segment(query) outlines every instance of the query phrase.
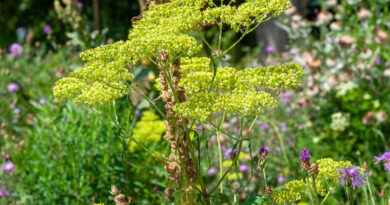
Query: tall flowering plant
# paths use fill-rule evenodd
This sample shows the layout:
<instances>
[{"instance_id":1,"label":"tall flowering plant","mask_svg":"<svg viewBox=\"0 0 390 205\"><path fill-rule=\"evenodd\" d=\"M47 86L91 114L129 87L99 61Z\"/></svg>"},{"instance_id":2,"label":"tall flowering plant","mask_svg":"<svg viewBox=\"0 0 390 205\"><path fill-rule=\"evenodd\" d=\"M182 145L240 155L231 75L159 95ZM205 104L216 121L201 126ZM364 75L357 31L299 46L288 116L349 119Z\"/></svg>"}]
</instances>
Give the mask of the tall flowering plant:
<instances>
[{"instance_id":1,"label":"tall flowering plant","mask_svg":"<svg viewBox=\"0 0 390 205\"><path fill-rule=\"evenodd\" d=\"M86 51L80 55L85 62L85 67L73 71L70 75L56 82L53 93L58 97L64 99L72 99L75 103L85 105L94 109L112 108L115 104L115 100L136 93L148 101L152 107L164 118L167 130L163 138L170 142L171 152L168 157L156 155L137 139L127 135L126 130L121 128L116 112L112 119L119 128L121 135L130 139L160 162L169 176L169 184L162 199L166 201L174 200L177 204L196 204L201 203L210 204L228 174L236 164L243 149L243 142L247 139L254 124L263 111L275 107L277 103L275 96L283 90L300 86L299 78L303 73L301 66L293 63L267 67L248 68L241 70L231 67L221 67L222 60L244 37L270 18L277 16L290 7L289 0L249 0L239 3L233 1L222 1L217 4L209 0L156 0L150 2L145 13L133 19L133 27L129 34L129 40L118 42ZM210 184L203 178L202 157L204 147L199 141L205 137L203 131L205 127L218 135L223 134L229 137L232 142L232 147L224 157L233 161L226 170L220 163L219 181ZM161 93L160 99L164 102L165 110L160 109L153 100L148 97L143 88L134 78L134 73L138 64L146 61L152 62L159 70L157 85ZM219 31L217 48L213 48L201 33L208 26L217 26ZM241 34L240 38L225 50L221 49L223 33L227 28ZM238 133L222 129L222 122L229 117L238 117L240 124ZM210 49L211 57L201 57L200 52L203 45ZM223 157L221 146L218 142L219 157ZM196 124L202 124L202 129L194 129Z\"/></svg>"}]
</instances>

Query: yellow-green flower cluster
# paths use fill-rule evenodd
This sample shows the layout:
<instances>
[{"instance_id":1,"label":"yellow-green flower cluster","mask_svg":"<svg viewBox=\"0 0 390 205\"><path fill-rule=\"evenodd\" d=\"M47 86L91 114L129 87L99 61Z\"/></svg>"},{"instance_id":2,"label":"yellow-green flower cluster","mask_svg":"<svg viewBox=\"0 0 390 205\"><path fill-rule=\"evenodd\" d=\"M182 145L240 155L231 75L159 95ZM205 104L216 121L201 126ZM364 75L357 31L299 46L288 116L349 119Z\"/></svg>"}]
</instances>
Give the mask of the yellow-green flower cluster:
<instances>
[{"instance_id":1,"label":"yellow-green flower cluster","mask_svg":"<svg viewBox=\"0 0 390 205\"><path fill-rule=\"evenodd\" d=\"M151 144L151 143L160 141L162 137L162 135L166 130L167 129L164 123L164 121L160 120L158 115L151 111L145 111L140 121L138 122L137 122L136 126L133 131L133 136L138 140L144 144L147 145ZM129 149L132 151L136 149L137 145L132 140L129 147Z\"/></svg>"},{"instance_id":2,"label":"yellow-green flower cluster","mask_svg":"<svg viewBox=\"0 0 390 205\"><path fill-rule=\"evenodd\" d=\"M183 116L193 119L199 119L204 122L212 113L217 112L224 111L228 113L238 113L245 116L252 113L256 113L263 109L267 109L276 106L276 101L268 91L272 88L277 91L289 88L298 87L300 84L298 80L303 73L302 67L293 63L277 66L253 68L249 68L242 70L238 70L230 67L222 68L218 68L214 80L213 79L214 74L210 66L210 60L206 58L193 58L189 59L183 59L181 67L183 71L183 78L178 85L185 88L188 100L175 106L174 110Z\"/></svg>"},{"instance_id":3,"label":"yellow-green flower cluster","mask_svg":"<svg viewBox=\"0 0 390 205\"><path fill-rule=\"evenodd\" d=\"M352 166L352 163L349 161L335 161L330 158L325 158L321 159L316 161L316 162L318 165L319 173L319 177L322 177L324 180L329 181L337 181L339 177L339 170L344 168Z\"/></svg>"},{"instance_id":4,"label":"yellow-green flower cluster","mask_svg":"<svg viewBox=\"0 0 390 205\"><path fill-rule=\"evenodd\" d=\"M319 172L315 184L317 193L322 196L325 196L327 191L327 184L335 184L339 177L339 170L353 165L348 161L335 161L329 158L324 158L316 161L318 168ZM277 191L273 195L273 199L276 204L283 204L290 203L301 200L303 198L308 196L307 193L306 188L309 187L309 190L313 193L312 183L313 184L312 178L306 178L303 180L294 180L289 182L285 184L285 189Z\"/></svg>"},{"instance_id":5,"label":"yellow-green flower cluster","mask_svg":"<svg viewBox=\"0 0 390 205\"><path fill-rule=\"evenodd\" d=\"M263 22L269 14L277 15L290 6L287 0L248 0L237 7L233 6L223 6L217 7L212 0L172 0L168 3L160 4L152 3L147 10L143 13L141 18L133 23L133 28L130 32L127 40L89 50L81 54L82 59L86 62L85 68L81 68L72 73L70 77L58 81L54 89L55 95L60 98L72 99L77 103L93 106L106 104L127 94L129 89L127 83L133 78L128 69L129 64L134 66L140 61L145 60L156 59L162 51L168 54L167 62L171 62L175 59L190 57L199 52L201 46L193 36L189 35L207 23L215 23L216 19L230 25L236 30L242 27L247 27L256 22ZM253 89L239 89L230 93L234 96L226 95L220 99L215 93L209 95L207 101L217 98L218 102L223 104L218 107L231 107L228 103L236 105L244 101L237 98L246 97L245 104L262 104L266 107L273 103L269 94L262 92L257 92ZM224 68L218 73L216 81L218 86L233 91L228 86L232 86L237 79L220 79L230 75L234 78L238 77L238 72L231 68ZM203 77L202 82L206 83L210 78L210 73L198 73L199 77ZM251 76L250 72L262 73L260 68L242 73ZM242 108L251 107L248 105L240 106L229 109L233 111ZM208 60L203 59L202 65ZM196 71L195 64L191 67ZM270 77L267 82L272 84ZM229 102L230 97L234 102ZM207 87L203 83L202 88ZM252 83L254 87L257 83Z\"/></svg>"},{"instance_id":6,"label":"yellow-green flower cluster","mask_svg":"<svg viewBox=\"0 0 390 205\"><path fill-rule=\"evenodd\" d=\"M122 97L128 93L128 88L127 81L131 80L133 76L129 71L125 59L120 58L115 60L111 60L116 57L117 53L113 52L123 44L120 40L120 42L97 48L93 50L89 50L81 54L82 59L87 62L84 68L79 68L72 72L69 77L66 77L56 82L54 89L54 94L58 97L64 99L73 99L74 102L92 107L96 105L101 105L110 103L113 100Z\"/></svg>"},{"instance_id":7,"label":"yellow-green flower cluster","mask_svg":"<svg viewBox=\"0 0 390 205\"><path fill-rule=\"evenodd\" d=\"M287 0L248 0L239 6L229 5L225 5L218 7L210 7L205 10L204 15L204 20L211 23L215 24L221 21L222 22L228 25L237 32L242 31L249 28L250 29L255 25L265 22L269 17L274 17L281 14L285 10L291 7L291 3Z\"/></svg>"}]
</instances>

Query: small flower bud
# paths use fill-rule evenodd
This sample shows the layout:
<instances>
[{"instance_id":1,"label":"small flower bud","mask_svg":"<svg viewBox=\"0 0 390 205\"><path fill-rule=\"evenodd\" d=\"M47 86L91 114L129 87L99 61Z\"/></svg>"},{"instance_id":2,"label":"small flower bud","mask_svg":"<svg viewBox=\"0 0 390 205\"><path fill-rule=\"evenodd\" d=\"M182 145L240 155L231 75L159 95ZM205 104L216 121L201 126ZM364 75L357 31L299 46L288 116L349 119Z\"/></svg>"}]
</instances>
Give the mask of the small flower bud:
<instances>
[{"instance_id":1,"label":"small flower bud","mask_svg":"<svg viewBox=\"0 0 390 205\"><path fill-rule=\"evenodd\" d=\"M313 175L318 175L319 171L318 169L318 165L316 164L311 164L310 169L310 173Z\"/></svg>"},{"instance_id":2,"label":"small flower bud","mask_svg":"<svg viewBox=\"0 0 390 205\"><path fill-rule=\"evenodd\" d=\"M265 195L270 196L271 196L273 192L271 188L267 186L264 191Z\"/></svg>"}]
</instances>

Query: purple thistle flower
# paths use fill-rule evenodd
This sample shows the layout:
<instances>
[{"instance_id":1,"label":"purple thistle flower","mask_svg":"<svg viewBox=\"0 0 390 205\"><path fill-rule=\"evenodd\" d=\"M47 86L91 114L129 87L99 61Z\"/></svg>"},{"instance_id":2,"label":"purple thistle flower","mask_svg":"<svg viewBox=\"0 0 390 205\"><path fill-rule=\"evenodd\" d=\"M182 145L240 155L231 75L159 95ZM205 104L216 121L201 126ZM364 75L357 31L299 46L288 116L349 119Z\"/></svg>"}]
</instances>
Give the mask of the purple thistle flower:
<instances>
[{"instance_id":1,"label":"purple thistle flower","mask_svg":"<svg viewBox=\"0 0 390 205\"><path fill-rule=\"evenodd\" d=\"M249 167L246 165L240 165L238 169L239 172L245 172L249 170Z\"/></svg>"},{"instance_id":2,"label":"purple thistle flower","mask_svg":"<svg viewBox=\"0 0 390 205\"><path fill-rule=\"evenodd\" d=\"M14 110L14 114L16 115L20 114L20 109L16 108Z\"/></svg>"},{"instance_id":3,"label":"purple thistle flower","mask_svg":"<svg viewBox=\"0 0 390 205\"><path fill-rule=\"evenodd\" d=\"M50 25L47 25L45 26L43 31L45 31L43 32L47 34L51 33L52 29Z\"/></svg>"},{"instance_id":4,"label":"purple thistle flower","mask_svg":"<svg viewBox=\"0 0 390 205\"><path fill-rule=\"evenodd\" d=\"M207 175L215 175L213 174L217 173L217 169L215 168L211 168L207 170Z\"/></svg>"},{"instance_id":5,"label":"purple thistle flower","mask_svg":"<svg viewBox=\"0 0 390 205\"><path fill-rule=\"evenodd\" d=\"M264 146L260 148L259 153L261 155L268 155L271 151L269 147L266 147Z\"/></svg>"},{"instance_id":6,"label":"purple thistle flower","mask_svg":"<svg viewBox=\"0 0 390 205\"><path fill-rule=\"evenodd\" d=\"M1 188L0 189L0 197L5 197L9 196L9 190L5 187Z\"/></svg>"},{"instance_id":7,"label":"purple thistle flower","mask_svg":"<svg viewBox=\"0 0 390 205\"><path fill-rule=\"evenodd\" d=\"M233 150L233 147L231 147L225 152L224 153L224 159L232 159L237 155L238 149L239 148L237 148Z\"/></svg>"},{"instance_id":8,"label":"purple thistle flower","mask_svg":"<svg viewBox=\"0 0 390 205\"><path fill-rule=\"evenodd\" d=\"M46 101L46 99L42 98L38 101L39 106L40 105L43 105Z\"/></svg>"},{"instance_id":9,"label":"purple thistle flower","mask_svg":"<svg viewBox=\"0 0 390 205\"><path fill-rule=\"evenodd\" d=\"M375 59L375 64L377 65L381 64L381 60L378 58Z\"/></svg>"},{"instance_id":10,"label":"purple thistle flower","mask_svg":"<svg viewBox=\"0 0 390 205\"><path fill-rule=\"evenodd\" d=\"M79 1L77 3L77 7L81 9L83 7L83 3Z\"/></svg>"},{"instance_id":11,"label":"purple thistle flower","mask_svg":"<svg viewBox=\"0 0 390 205\"><path fill-rule=\"evenodd\" d=\"M12 93L17 91L19 89L19 85L16 83L12 83L8 85L7 89L8 93Z\"/></svg>"},{"instance_id":12,"label":"purple thistle flower","mask_svg":"<svg viewBox=\"0 0 390 205\"><path fill-rule=\"evenodd\" d=\"M3 171L6 173L10 173L14 171L15 167L13 163L9 161L10 162L6 162L3 167Z\"/></svg>"},{"instance_id":13,"label":"purple thistle flower","mask_svg":"<svg viewBox=\"0 0 390 205\"><path fill-rule=\"evenodd\" d=\"M300 152L300 157L301 161L306 162L308 162L311 158L311 156L308 149L307 151L306 148L304 150Z\"/></svg>"},{"instance_id":14,"label":"purple thistle flower","mask_svg":"<svg viewBox=\"0 0 390 205\"><path fill-rule=\"evenodd\" d=\"M10 46L9 50L10 52L10 56L13 57L18 56L22 56L23 52L22 49L22 45L18 43L14 43Z\"/></svg>"},{"instance_id":15,"label":"purple thistle flower","mask_svg":"<svg viewBox=\"0 0 390 205\"><path fill-rule=\"evenodd\" d=\"M347 183L351 183L351 184L354 190L356 186L359 188L366 183L366 179L365 179L364 175L367 175L367 173L361 172L356 166L352 166L344 169L340 169L339 175L340 174L339 178L336 182L344 186Z\"/></svg>"},{"instance_id":16,"label":"purple thistle flower","mask_svg":"<svg viewBox=\"0 0 390 205\"><path fill-rule=\"evenodd\" d=\"M268 53L272 53L275 52L275 47L271 46L267 46L266 49L267 54Z\"/></svg>"},{"instance_id":17,"label":"purple thistle flower","mask_svg":"<svg viewBox=\"0 0 390 205\"><path fill-rule=\"evenodd\" d=\"M376 161L375 164L377 164L382 161L385 161L384 168L385 170L390 172L390 152L384 152L386 153L382 153L379 157L375 157L374 155L374 160Z\"/></svg>"}]
</instances>

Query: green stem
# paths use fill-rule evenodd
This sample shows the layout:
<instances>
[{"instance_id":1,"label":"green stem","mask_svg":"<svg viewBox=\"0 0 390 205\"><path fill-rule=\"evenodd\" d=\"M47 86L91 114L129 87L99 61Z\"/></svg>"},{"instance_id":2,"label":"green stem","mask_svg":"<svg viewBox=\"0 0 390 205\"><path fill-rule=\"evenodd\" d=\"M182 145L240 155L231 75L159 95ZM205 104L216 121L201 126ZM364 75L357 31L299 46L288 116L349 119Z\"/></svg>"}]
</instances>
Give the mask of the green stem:
<instances>
[{"instance_id":1,"label":"green stem","mask_svg":"<svg viewBox=\"0 0 390 205\"><path fill-rule=\"evenodd\" d=\"M367 176L367 185L371 200L373 205L375 205L375 200L374 200L371 188L369 178L369 176Z\"/></svg>"},{"instance_id":2,"label":"green stem","mask_svg":"<svg viewBox=\"0 0 390 205\"><path fill-rule=\"evenodd\" d=\"M216 135L218 147L219 161L219 173L221 179L223 175L223 167L222 150L220 140L220 133L217 132L217 137ZM220 121L219 125L219 129L221 129L221 127L223 124L226 114L225 111ZM223 193L223 183L221 183L220 186L220 192Z\"/></svg>"},{"instance_id":3,"label":"green stem","mask_svg":"<svg viewBox=\"0 0 390 205\"><path fill-rule=\"evenodd\" d=\"M332 191L333 191L333 187L330 187L329 191L328 192L324 198L321 202L320 205L322 205L326 200L329 196Z\"/></svg>"},{"instance_id":4,"label":"green stem","mask_svg":"<svg viewBox=\"0 0 390 205\"><path fill-rule=\"evenodd\" d=\"M276 125L272 124L272 126L273 126L279 141L282 151L284 158L287 163L289 170L290 168L290 162L288 157L287 154L286 150L282 136L279 131L279 129Z\"/></svg>"}]
</instances>

